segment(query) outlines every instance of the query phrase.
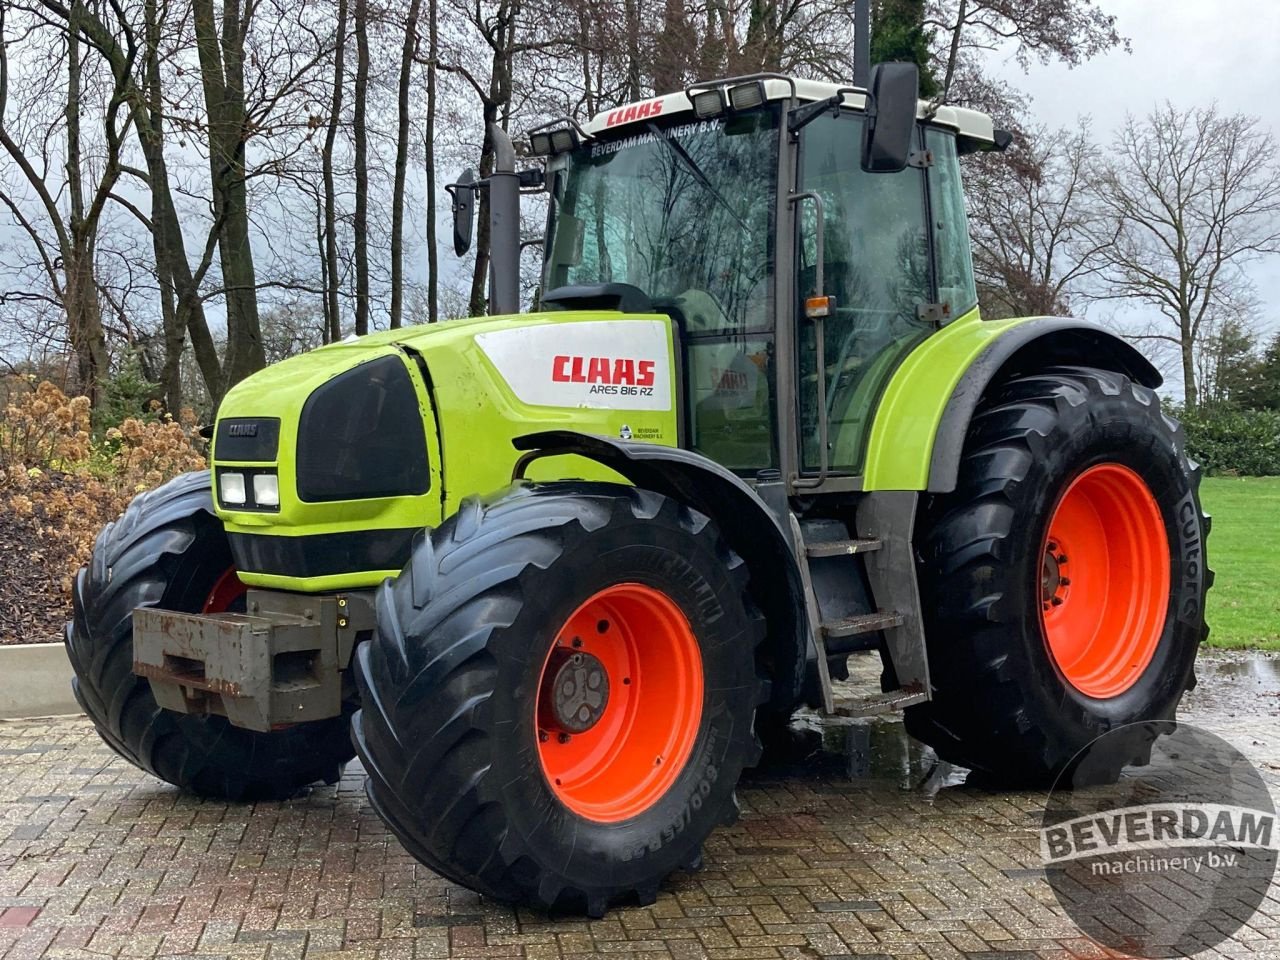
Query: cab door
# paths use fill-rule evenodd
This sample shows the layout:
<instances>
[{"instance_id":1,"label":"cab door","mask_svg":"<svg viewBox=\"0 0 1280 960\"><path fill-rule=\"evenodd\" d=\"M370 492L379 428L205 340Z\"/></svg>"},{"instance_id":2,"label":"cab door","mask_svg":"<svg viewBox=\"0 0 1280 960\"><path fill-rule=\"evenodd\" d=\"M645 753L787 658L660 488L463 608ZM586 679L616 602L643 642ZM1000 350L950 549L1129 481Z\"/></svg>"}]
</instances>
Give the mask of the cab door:
<instances>
[{"instance_id":1,"label":"cab door","mask_svg":"<svg viewBox=\"0 0 1280 960\"><path fill-rule=\"evenodd\" d=\"M920 164L892 174L863 172L859 160L863 115L845 112L837 116L825 114L804 127L799 146L797 192L811 192L820 197L825 217L822 291L816 290L817 206L809 201L797 210L797 352L800 474L815 474L821 466L820 421L827 420L827 467L832 474L856 475L862 472L866 438L878 397L901 359L937 327L936 312L929 307L936 299L925 168ZM817 325L805 317L804 300L820 293L835 298L835 309L822 321L824 366L818 369ZM824 409L820 409L819 378L825 381Z\"/></svg>"}]
</instances>

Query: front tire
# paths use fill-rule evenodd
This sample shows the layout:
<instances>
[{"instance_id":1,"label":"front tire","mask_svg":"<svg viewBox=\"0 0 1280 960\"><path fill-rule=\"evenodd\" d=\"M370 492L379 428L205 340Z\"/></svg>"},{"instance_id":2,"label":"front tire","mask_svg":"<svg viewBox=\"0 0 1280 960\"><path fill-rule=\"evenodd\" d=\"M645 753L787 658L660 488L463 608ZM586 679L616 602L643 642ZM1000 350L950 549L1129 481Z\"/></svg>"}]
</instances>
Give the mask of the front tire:
<instances>
[{"instance_id":1,"label":"front tire","mask_svg":"<svg viewBox=\"0 0 1280 960\"><path fill-rule=\"evenodd\" d=\"M1204 541L1209 527L1198 500L1199 469L1186 457L1180 425L1162 413L1155 393L1115 372L1066 366L1025 375L999 386L970 424L956 491L934 499L923 515L919 570L934 699L906 711L907 730L946 759L1006 784L1049 785L1084 747L1111 728L1133 723L1172 720L1184 691L1194 684L1194 659L1205 635L1204 598L1212 577L1205 566ZM1146 762L1138 736L1133 756L1116 756L1111 775L1128 762Z\"/></svg>"},{"instance_id":2,"label":"front tire","mask_svg":"<svg viewBox=\"0 0 1280 960\"><path fill-rule=\"evenodd\" d=\"M233 800L285 799L313 781L337 782L344 763L353 757L345 716L303 724L268 733L239 729L220 716L178 714L158 707L147 680L133 674L132 613L140 605L187 612L215 612L243 605L243 588L236 577L227 537L213 512L210 472L200 471L182 475L134 499L121 518L106 526L97 539L89 564L79 571L73 587L74 618L65 629L65 643L75 674L72 682L75 696L105 742L128 762L182 789L203 796Z\"/></svg>"},{"instance_id":3,"label":"front tire","mask_svg":"<svg viewBox=\"0 0 1280 960\"><path fill-rule=\"evenodd\" d=\"M650 903L667 873L699 865L702 842L714 827L737 817L734 788L742 769L759 758L752 717L768 692L756 666L764 625L746 593L747 570L705 516L653 492L601 484L549 484L520 486L490 504L468 499L453 518L418 543L404 572L378 592L378 633L356 653L363 706L352 724L358 751L368 771L369 799L410 852L437 872L496 899L600 916L611 902L630 898Z\"/></svg>"}]
</instances>

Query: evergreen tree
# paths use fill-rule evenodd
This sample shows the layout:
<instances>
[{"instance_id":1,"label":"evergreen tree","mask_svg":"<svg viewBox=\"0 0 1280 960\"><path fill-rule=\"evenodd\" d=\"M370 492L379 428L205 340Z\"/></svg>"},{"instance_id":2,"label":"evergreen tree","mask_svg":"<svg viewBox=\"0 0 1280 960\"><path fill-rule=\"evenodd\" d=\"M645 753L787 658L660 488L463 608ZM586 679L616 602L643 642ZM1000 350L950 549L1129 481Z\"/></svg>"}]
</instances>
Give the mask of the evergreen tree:
<instances>
[{"instance_id":1,"label":"evergreen tree","mask_svg":"<svg viewBox=\"0 0 1280 960\"><path fill-rule=\"evenodd\" d=\"M1280 333L1277 333L1260 360L1251 365L1247 382L1237 394L1238 401L1241 406L1254 409L1267 409L1280 411Z\"/></svg>"},{"instance_id":2,"label":"evergreen tree","mask_svg":"<svg viewBox=\"0 0 1280 960\"><path fill-rule=\"evenodd\" d=\"M939 87L930 65L929 49L932 33L923 28L925 9L924 0L881 0L873 5L870 43L872 63L893 61L916 62L920 72L920 96L928 100L938 93Z\"/></svg>"},{"instance_id":3,"label":"evergreen tree","mask_svg":"<svg viewBox=\"0 0 1280 960\"><path fill-rule=\"evenodd\" d=\"M1243 404L1243 399L1256 375L1260 363L1255 353L1256 339L1247 328L1237 320L1230 318L1205 337L1200 351L1198 376L1202 403L1211 405L1224 403Z\"/></svg>"}]
</instances>

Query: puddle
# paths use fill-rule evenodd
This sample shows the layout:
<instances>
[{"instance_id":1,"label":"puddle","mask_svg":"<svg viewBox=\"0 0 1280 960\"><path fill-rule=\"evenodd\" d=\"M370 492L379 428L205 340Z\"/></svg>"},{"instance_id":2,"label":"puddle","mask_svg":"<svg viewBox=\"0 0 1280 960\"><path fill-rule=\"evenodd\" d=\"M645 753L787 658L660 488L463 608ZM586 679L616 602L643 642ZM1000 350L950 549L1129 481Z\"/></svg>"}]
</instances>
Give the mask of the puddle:
<instances>
[{"instance_id":1,"label":"puddle","mask_svg":"<svg viewBox=\"0 0 1280 960\"><path fill-rule=\"evenodd\" d=\"M1243 716L1275 718L1280 711L1280 657L1255 651L1213 651L1199 657L1196 664L1197 686L1185 696L1182 709L1205 718L1232 718Z\"/></svg>"},{"instance_id":2,"label":"puddle","mask_svg":"<svg viewBox=\"0 0 1280 960\"><path fill-rule=\"evenodd\" d=\"M1261 687L1260 692L1265 694L1280 695L1280 658L1254 653L1221 658L1216 656L1199 658L1196 669L1200 682L1205 683L1220 679L1237 682L1249 682L1251 686Z\"/></svg>"},{"instance_id":3,"label":"puddle","mask_svg":"<svg viewBox=\"0 0 1280 960\"><path fill-rule=\"evenodd\" d=\"M939 760L933 750L908 736L900 719L891 717L863 718L824 717L802 712L794 718L789 727L766 743L765 754L755 775L762 776L857 782L919 792L930 798L943 789L963 784L968 771Z\"/></svg>"},{"instance_id":4,"label":"puddle","mask_svg":"<svg viewBox=\"0 0 1280 960\"><path fill-rule=\"evenodd\" d=\"M788 727L767 739L761 763L748 778L841 782L908 791L931 798L944 790L964 785L970 771L939 760L933 750L909 737L899 716L866 718L828 717L805 711L797 714ZM1198 687L1186 697L1180 714L1189 718L1251 714L1272 717L1280 710L1280 657L1256 652L1214 651L1197 659Z\"/></svg>"}]
</instances>

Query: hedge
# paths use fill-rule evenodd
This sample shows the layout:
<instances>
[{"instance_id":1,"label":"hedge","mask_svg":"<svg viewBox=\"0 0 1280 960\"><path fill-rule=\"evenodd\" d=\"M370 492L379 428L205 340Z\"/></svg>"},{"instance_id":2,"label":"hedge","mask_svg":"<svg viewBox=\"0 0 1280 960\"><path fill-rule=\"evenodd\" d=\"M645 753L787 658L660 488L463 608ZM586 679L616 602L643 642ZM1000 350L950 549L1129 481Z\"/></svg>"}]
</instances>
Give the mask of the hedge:
<instances>
[{"instance_id":1,"label":"hedge","mask_svg":"<svg viewBox=\"0 0 1280 960\"><path fill-rule=\"evenodd\" d=\"M1169 413L1181 420L1186 430L1188 453L1210 474L1273 476L1280 475L1280 410L1245 410L1229 406L1201 407L1191 413L1176 407L1170 408Z\"/></svg>"}]
</instances>

